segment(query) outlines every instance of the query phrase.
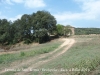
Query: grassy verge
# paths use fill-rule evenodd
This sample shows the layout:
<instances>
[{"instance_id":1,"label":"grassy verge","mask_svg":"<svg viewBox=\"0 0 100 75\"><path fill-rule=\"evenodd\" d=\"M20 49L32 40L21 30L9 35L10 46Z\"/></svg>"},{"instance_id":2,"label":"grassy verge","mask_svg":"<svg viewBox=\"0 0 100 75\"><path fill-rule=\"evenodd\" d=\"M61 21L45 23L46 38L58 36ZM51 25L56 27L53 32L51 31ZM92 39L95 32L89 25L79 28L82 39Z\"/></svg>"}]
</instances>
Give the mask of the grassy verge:
<instances>
[{"instance_id":1,"label":"grassy verge","mask_svg":"<svg viewBox=\"0 0 100 75\"><path fill-rule=\"evenodd\" d=\"M83 38L77 36L77 38L75 38L77 42L76 42L72 48L71 48L64 54L60 57L55 60L52 61L38 68L42 69L43 68L47 70L48 69L55 69L58 71L47 71L33 72L28 75L40 75L38 74L45 75L67 75L65 74L70 75L89 75L91 71L95 70L100 64L100 38L98 37L94 38L96 37L92 37L90 36L86 37L82 36ZM94 75L98 74L97 75L100 73L96 73ZM100 71L100 68L98 68L99 69Z\"/></svg>"}]
</instances>

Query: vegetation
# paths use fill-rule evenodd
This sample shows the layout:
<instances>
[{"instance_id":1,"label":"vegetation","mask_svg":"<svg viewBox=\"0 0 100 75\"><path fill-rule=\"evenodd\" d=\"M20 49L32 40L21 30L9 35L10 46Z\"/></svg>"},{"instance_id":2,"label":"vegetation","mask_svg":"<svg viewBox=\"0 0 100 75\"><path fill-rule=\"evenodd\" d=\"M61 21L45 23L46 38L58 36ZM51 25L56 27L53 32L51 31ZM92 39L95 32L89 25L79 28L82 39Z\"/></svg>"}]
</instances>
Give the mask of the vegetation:
<instances>
[{"instance_id":1,"label":"vegetation","mask_svg":"<svg viewBox=\"0 0 100 75\"><path fill-rule=\"evenodd\" d=\"M38 73L45 75L56 75L60 74L67 75L65 74L72 75L85 75L90 74L90 71L94 71L97 70L97 67L100 66L100 36L98 35L93 36L88 34L100 34L100 28L75 28L75 32L76 36L74 36L76 42L72 48L71 48L65 53L60 57L52 61L48 62L44 65L39 67L40 68L49 68L53 69L54 68L60 70L56 72L52 71L52 72L44 72ZM43 43L51 40L50 34L57 35L53 37L62 36L68 36L72 34L72 32L69 25L66 26L59 24L56 25L56 20L49 12L45 11L37 11L36 13L30 14L32 15L26 14L22 15L21 19L18 19L13 22L8 21L5 19L0 19L0 45L4 46L8 45L8 47L13 44L15 44L19 42L24 41L25 44L29 44L33 42L36 42ZM41 44L40 46L37 46L33 49L28 50L30 51L22 51L18 53L6 54L0 55L0 70L4 67L2 66L12 65L10 64L16 61L19 61L23 59L27 59L32 57L36 55L47 53L52 51L56 49L62 42L57 41L52 43ZM37 71L33 73L29 73L32 75L38 75ZM72 71L73 70L71 69L78 70L86 70L84 71ZM13 72L9 72L9 74L13 74ZM71 70L71 71L64 71L66 70ZM8 75L6 73L2 75ZM61 71L61 69L62 67L63 71ZM97 73L95 74L100 74L98 73ZM48 58L47 56L46 58Z\"/></svg>"},{"instance_id":2,"label":"vegetation","mask_svg":"<svg viewBox=\"0 0 100 75\"><path fill-rule=\"evenodd\" d=\"M72 32L70 28L72 26L69 25L65 26L60 24L57 24L57 29L56 27L57 35L62 36L69 36L69 33L71 36Z\"/></svg>"},{"instance_id":3,"label":"vegetation","mask_svg":"<svg viewBox=\"0 0 100 75\"><path fill-rule=\"evenodd\" d=\"M0 19L0 42L2 45L6 45L13 44L17 43L21 41L26 41L24 42L28 44L36 40L37 37L39 43L44 43L42 42L50 41L50 39L48 33L50 33L54 30L56 29L56 21L54 17L55 16L52 16L49 12L45 11L37 11L37 12L30 15L26 14L22 15L21 19L18 19L13 22L10 22L5 19Z\"/></svg>"},{"instance_id":4,"label":"vegetation","mask_svg":"<svg viewBox=\"0 0 100 75\"><path fill-rule=\"evenodd\" d=\"M100 28L75 28L75 34L78 35L83 35L96 34L100 34Z\"/></svg>"},{"instance_id":5,"label":"vegetation","mask_svg":"<svg viewBox=\"0 0 100 75\"><path fill-rule=\"evenodd\" d=\"M69 50L59 57L59 56L54 60L52 60L48 62L41 66L36 67L39 69L45 68L43 69L56 69L59 71L41 71L29 72L28 75L40 75L38 74L45 75L56 75L60 74L67 75L65 74L70 75L99 75L100 65L100 41L99 43L100 39L100 35L75 35L77 36L72 36L75 38L76 42ZM0 67L1 71L3 66L4 69L4 65L6 68L8 64L10 65L13 63L11 62L17 61L22 59L25 60L30 58L28 57L33 57L33 56L45 53L47 53L54 50L55 49L62 43L58 41L55 42L51 42L44 44L39 45L38 47L34 48L34 51L33 49L28 51L21 51L20 53L10 54L0 55ZM10 74L13 75L16 73L14 72L6 72L0 75L6 75ZM48 59L48 57L44 58L40 60ZM29 67L29 65L28 66L24 66L25 68ZM60 51L63 49L59 50ZM71 71L66 71L69 70ZM65 48L64 46L63 48ZM72 70L73 68L73 72Z\"/></svg>"},{"instance_id":6,"label":"vegetation","mask_svg":"<svg viewBox=\"0 0 100 75\"><path fill-rule=\"evenodd\" d=\"M42 70L41 74L44 75L57 75L61 74L61 75L63 74L64 75L68 74L66 75L99 75L100 70L100 68L96 68L99 66L100 66L100 45L99 47L100 41L99 43L100 39L100 36L96 35L98 36L83 36L83 38L79 36L76 36L74 37L77 42L75 43L73 47L69 49L66 53L54 60L49 62L46 64L38 68L51 69L56 69L59 71L45 71L43 72ZM28 75L34 75L32 74L37 75L41 73L38 72L33 72L30 74ZM94 72L95 70L95 74L91 74L93 70ZM70 70L73 69L73 71L68 71L66 70ZM97 72L98 70L99 72Z\"/></svg>"},{"instance_id":7,"label":"vegetation","mask_svg":"<svg viewBox=\"0 0 100 75\"><path fill-rule=\"evenodd\" d=\"M38 12L28 15L30 14L26 14L22 15L21 19L18 19L13 22L9 21L8 21L5 19L0 19L0 43L2 46L15 44L19 42L24 41L25 44L28 44L34 42L44 43L45 42L50 41L51 37L50 39L50 35L52 35L52 34L56 36L52 38L54 38L60 36L68 36L68 33L72 31L66 26L60 25L61 24L56 25L56 19L47 11L36 11Z\"/></svg>"},{"instance_id":8,"label":"vegetation","mask_svg":"<svg viewBox=\"0 0 100 75\"><path fill-rule=\"evenodd\" d=\"M34 61L33 59L35 58L36 60L38 56L39 58L39 55L53 51L61 45L64 41L51 41L53 42L44 43L46 44L41 44L37 46L33 47L35 48L29 49L26 51L22 51L14 53L8 54L4 54L0 55L0 71L5 70L5 68L15 67L14 66L16 65L17 66L23 62L24 64L25 62L26 61L33 60L32 61L30 64L28 62L27 65L22 65L17 68L28 68L26 67L33 63L37 61ZM11 71L9 72L8 70L7 72L0 74L1 75L13 75L17 72L13 71L15 72ZM40 60L41 60L43 59L38 59Z\"/></svg>"},{"instance_id":9,"label":"vegetation","mask_svg":"<svg viewBox=\"0 0 100 75\"><path fill-rule=\"evenodd\" d=\"M12 62L17 61L23 59L24 60L25 59L29 59L27 58L31 57L41 54L47 53L52 51L56 49L62 42L63 41L58 41L56 42L51 42L44 44L39 45L33 48L28 50L29 51L23 51L10 54L6 54L0 55L0 66L4 64L5 65L10 64Z\"/></svg>"},{"instance_id":10,"label":"vegetation","mask_svg":"<svg viewBox=\"0 0 100 75\"><path fill-rule=\"evenodd\" d=\"M57 35L62 36L64 35L64 26L60 24L58 24L57 27Z\"/></svg>"}]
</instances>

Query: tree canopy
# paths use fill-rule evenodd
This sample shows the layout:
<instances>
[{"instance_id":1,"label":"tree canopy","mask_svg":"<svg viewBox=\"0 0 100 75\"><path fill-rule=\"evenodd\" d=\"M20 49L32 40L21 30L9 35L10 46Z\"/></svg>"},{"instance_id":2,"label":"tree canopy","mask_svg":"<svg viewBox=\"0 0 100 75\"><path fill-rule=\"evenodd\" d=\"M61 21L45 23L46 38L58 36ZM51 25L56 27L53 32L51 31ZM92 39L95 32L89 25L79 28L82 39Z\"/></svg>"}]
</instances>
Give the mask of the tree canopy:
<instances>
[{"instance_id":1,"label":"tree canopy","mask_svg":"<svg viewBox=\"0 0 100 75\"><path fill-rule=\"evenodd\" d=\"M18 19L13 22L6 21L8 20L6 19L0 19L0 42L3 46L4 43L5 45L8 44L14 44L18 42L23 41L26 43L30 43L37 40L39 43L45 42L49 40L50 40L48 33L51 33L55 28L56 30L56 20L53 15L52 15L47 11L36 11L38 12L28 15L30 14L26 14L22 15L21 19Z\"/></svg>"}]
</instances>

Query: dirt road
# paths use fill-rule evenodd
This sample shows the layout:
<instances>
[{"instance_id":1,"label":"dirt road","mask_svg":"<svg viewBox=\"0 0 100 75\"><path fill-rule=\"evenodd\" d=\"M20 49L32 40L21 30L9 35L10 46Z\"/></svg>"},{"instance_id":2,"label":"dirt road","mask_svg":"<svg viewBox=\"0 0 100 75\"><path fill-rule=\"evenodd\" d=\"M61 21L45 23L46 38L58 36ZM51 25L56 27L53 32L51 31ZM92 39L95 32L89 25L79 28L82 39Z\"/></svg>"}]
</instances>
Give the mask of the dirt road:
<instances>
[{"instance_id":1,"label":"dirt road","mask_svg":"<svg viewBox=\"0 0 100 75\"><path fill-rule=\"evenodd\" d=\"M67 51L75 42L75 40L73 39L66 39L66 38L62 40L64 40L66 41L55 50L49 53L43 54L40 55L28 60L21 62L23 63L17 64L14 66L9 67L9 69L16 68L23 68L23 66L26 66L27 64L27 68L24 69L27 69L28 70L32 68L36 68L46 63L55 59ZM22 71L15 73L15 75L28 75L28 72L30 71ZM1 72L0 70L0 74L4 73L5 72L7 71L2 70ZM63 49L62 50L62 48L63 48Z\"/></svg>"}]
</instances>

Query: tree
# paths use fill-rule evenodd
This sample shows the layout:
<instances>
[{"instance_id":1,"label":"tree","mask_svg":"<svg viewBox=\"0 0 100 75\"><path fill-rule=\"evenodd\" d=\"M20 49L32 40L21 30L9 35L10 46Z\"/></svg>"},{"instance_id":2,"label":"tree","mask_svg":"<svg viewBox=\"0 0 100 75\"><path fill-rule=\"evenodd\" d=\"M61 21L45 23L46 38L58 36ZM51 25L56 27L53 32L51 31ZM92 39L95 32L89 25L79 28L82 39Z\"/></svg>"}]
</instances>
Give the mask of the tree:
<instances>
[{"instance_id":1,"label":"tree","mask_svg":"<svg viewBox=\"0 0 100 75\"><path fill-rule=\"evenodd\" d=\"M21 28L23 31L22 30L23 34L23 39L25 42L26 43L31 43L31 16L26 14L24 14L21 18Z\"/></svg>"},{"instance_id":2,"label":"tree","mask_svg":"<svg viewBox=\"0 0 100 75\"><path fill-rule=\"evenodd\" d=\"M60 24L57 24L57 29L56 27L57 33L57 35L63 36L64 34L64 26Z\"/></svg>"},{"instance_id":3,"label":"tree","mask_svg":"<svg viewBox=\"0 0 100 75\"><path fill-rule=\"evenodd\" d=\"M23 33L24 33L22 28L21 25L21 20L17 19L18 20L15 20L11 27L12 28L13 36L14 34L13 43L17 43L21 41L22 41L23 37Z\"/></svg>"},{"instance_id":4,"label":"tree","mask_svg":"<svg viewBox=\"0 0 100 75\"><path fill-rule=\"evenodd\" d=\"M24 14L21 18L21 27L23 30L23 34L24 32L23 36L24 34L25 38L30 38L31 32L31 25L30 18L31 20L30 15Z\"/></svg>"},{"instance_id":5,"label":"tree","mask_svg":"<svg viewBox=\"0 0 100 75\"><path fill-rule=\"evenodd\" d=\"M13 43L18 43L16 42L24 41L26 43L30 43L31 41L31 19L30 15L25 14L23 15L22 15L21 19L18 19L15 21L14 22L12 26L12 27L14 31L14 36Z\"/></svg>"},{"instance_id":6,"label":"tree","mask_svg":"<svg viewBox=\"0 0 100 75\"><path fill-rule=\"evenodd\" d=\"M45 42L50 40L50 38L48 34L49 33L54 32L52 31L56 29L56 21L54 17L55 16L52 16L49 12L45 11L36 11L38 12L34 13L31 15L26 14L22 15L21 19L18 19L13 22L13 23L9 21L5 20L7 19L3 19L1 20L0 18L0 42L2 45L7 44L13 44L23 41L26 43L28 43L28 44L34 41L34 39L37 39L37 37L40 43Z\"/></svg>"},{"instance_id":7,"label":"tree","mask_svg":"<svg viewBox=\"0 0 100 75\"><path fill-rule=\"evenodd\" d=\"M1 21L0 19L0 43L3 45L9 44L11 39L9 38L11 37L10 34L10 24L6 19L2 19Z\"/></svg>"},{"instance_id":8,"label":"tree","mask_svg":"<svg viewBox=\"0 0 100 75\"><path fill-rule=\"evenodd\" d=\"M39 38L39 41L41 37L42 38L45 36L49 36L48 33L51 33L55 28L56 30L56 21L54 17L55 16L52 16L49 12L45 11L38 11L36 12L38 13L34 14L34 18L33 18L32 22L34 33L37 38ZM43 40L44 40L44 39L43 38Z\"/></svg>"}]
</instances>

